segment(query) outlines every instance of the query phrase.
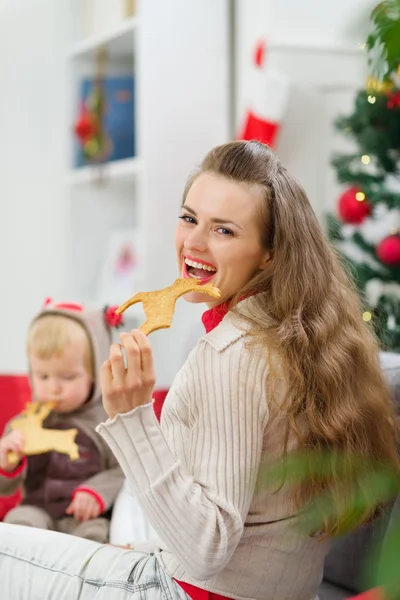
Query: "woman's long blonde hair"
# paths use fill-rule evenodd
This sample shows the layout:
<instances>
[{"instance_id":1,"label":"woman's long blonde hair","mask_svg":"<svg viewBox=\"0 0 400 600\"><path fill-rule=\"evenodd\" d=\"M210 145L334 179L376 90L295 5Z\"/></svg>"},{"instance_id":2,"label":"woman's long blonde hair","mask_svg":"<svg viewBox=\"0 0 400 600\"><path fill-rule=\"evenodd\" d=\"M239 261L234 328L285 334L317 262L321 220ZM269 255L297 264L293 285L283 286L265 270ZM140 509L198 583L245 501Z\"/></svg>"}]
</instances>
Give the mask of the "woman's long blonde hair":
<instances>
[{"instance_id":1,"label":"woman's long blonde hair","mask_svg":"<svg viewBox=\"0 0 400 600\"><path fill-rule=\"evenodd\" d=\"M257 273L245 288L239 292L236 299L258 293L256 306L251 315L244 315L250 324L252 334L278 357L289 390L285 404L290 430L295 432L299 440L299 449L316 453L328 451L350 457L359 455L377 465L386 465L398 472L397 427L393 402L380 367L377 343L371 327L363 321L361 303L353 285L326 239L303 189L281 164L279 159L267 146L255 141L236 141L216 147L207 155L198 172L193 175L186 186L185 197L198 173L210 172L233 181L245 183L260 189L263 199L261 244L271 251L272 258L267 269ZM307 480L301 485L296 499L306 503L321 489L321 481ZM339 506L343 499L336 485L335 476L330 476L322 485ZM332 521L325 528L327 533L335 533L340 525Z\"/></svg>"}]
</instances>

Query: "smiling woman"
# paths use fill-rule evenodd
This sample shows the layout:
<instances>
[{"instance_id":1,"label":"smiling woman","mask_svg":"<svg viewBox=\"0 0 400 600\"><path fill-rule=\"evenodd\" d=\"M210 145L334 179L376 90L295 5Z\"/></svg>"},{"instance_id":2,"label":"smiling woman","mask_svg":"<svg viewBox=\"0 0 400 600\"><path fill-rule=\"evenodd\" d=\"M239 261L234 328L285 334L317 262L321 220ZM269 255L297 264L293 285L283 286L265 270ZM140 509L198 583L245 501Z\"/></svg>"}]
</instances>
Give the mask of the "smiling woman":
<instances>
[{"instance_id":1,"label":"smiling woman","mask_svg":"<svg viewBox=\"0 0 400 600\"><path fill-rule=\"evenodd\" d=\"M198 174L191 179L185 191L181 209L180 222L176 230L175 241L177 253L178 267L182 277L196 277L204 283L211 281L220 289L223 303L235 294L259 271L264 269L270 258L270 251L262 247L259 225L259 218L262 199L261 190L254 186L250 187L206 171ZM186 300L193 302L204 302L204 294L193 292L185 296ZM222 301L208 301L207 305L211 307Z\"/></svg>"},{"instance_id":2,"label":"smiling woman","mask_svg":"<svg viewBox=\"0 0 400 600\"><path fill-rule=\"evenodd\" d=\"M268 487L263 478L266 463L285 458L289 451L305 450L312 455L343 453L345 471L355 453L398 472L397 427L390 396L379 367L378 349L371 331L363 321L358 297L323 234L304 192L269 148L257 142L237 141L213 148L185 187L175 238L179 276L199 280L201 286L211 281L222 293L215 302L201 292L186 294L190 302L207 302L209 310L202 315L206 330L175 379L166 398L159 424L154 415L152 400L155 377L151 344L141 330L121 334L121 344L113 344L100 372L104 407L110 418L96 429L115 455L159 539L151 552L106 547L83 540L79 543L53 532L42 534L0 525L0 596L20 600L29 594L45 600L66 600L114 597L119 600L204 599L273 600L315 600L330 536L341 528L337 518L326 518L320 534L298 526L317 489L330 495L335 506L352 497L354 481L339 496L333 475L323 481L307 480L295 494L287 485ZM371 515L362 514L360 523Z\"/></svg>"}]
</instances>

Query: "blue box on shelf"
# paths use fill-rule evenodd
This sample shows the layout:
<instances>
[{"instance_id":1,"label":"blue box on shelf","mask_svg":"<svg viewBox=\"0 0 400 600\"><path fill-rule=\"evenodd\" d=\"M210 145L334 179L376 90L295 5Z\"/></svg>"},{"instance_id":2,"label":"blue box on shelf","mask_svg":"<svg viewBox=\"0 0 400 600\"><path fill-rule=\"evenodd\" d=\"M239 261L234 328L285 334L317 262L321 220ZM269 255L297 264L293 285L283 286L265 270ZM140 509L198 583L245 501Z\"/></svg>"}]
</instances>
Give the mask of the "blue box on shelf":
<instances>
[{"instance_id":1,"label":"blue box on shelf","mask_svg":"<svg viewBox=\"0 0 400 600\"><path fill-rule=\"evenodd\" d=\"M112 143L112 147L111 154L107 157L107 161L113 161L135 157L135 134L134 111L134 77L131 76L121 77L112 76L104 78L102 82L105 100L104 128ZM84 78L80 83L79 106L86 100L91 91L94 84L94 79L88 78ZM75 140L75 167L81 167L87 165L88 163L77 140Z\"/></svg>"}]
</instances>

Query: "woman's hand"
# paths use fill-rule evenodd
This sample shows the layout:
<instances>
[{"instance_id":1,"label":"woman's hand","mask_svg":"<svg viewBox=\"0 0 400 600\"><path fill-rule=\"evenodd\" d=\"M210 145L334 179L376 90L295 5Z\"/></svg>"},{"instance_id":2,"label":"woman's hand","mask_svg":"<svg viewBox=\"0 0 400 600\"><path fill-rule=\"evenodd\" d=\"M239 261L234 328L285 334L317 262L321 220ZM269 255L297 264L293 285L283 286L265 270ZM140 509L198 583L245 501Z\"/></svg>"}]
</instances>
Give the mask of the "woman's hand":
<instances>
[{"instance_id":1,"label":"woman's hand","mask_svg":"<svg viewBox=\"0 0 400 600\"><path fill-rule=\"evenodd\" d=\"M111 344L109 359L102 366L100 375L104 409L109 417L112 418L119 414L128 412L141 405L151 402L155 379L152 349L147 336L139 330L134 330L130 333L120 333L121 344ZM124 362L122 347L125 351L126 357L126 368Z\"/></svg>"}]
</instances>

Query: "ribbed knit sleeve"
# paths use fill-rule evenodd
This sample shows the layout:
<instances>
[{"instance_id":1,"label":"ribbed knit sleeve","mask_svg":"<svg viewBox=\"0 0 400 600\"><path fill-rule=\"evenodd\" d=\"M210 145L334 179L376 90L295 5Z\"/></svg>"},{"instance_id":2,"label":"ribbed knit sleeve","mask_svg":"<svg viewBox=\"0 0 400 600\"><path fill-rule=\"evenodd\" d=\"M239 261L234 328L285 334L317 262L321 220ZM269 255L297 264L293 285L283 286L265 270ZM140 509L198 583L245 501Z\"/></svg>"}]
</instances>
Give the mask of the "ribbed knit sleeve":
<instances>
[{"instance_id":1,"label":"ribbed knit sleeve","mask_svg":"<svg viewBox=\"0 0 400 600\"><path fill-rule=\"evenodd\" d=\"M199 580L205 580L222 570L230 559L242 535L244 524L251 502L260 462L264 433L268 417L268 409L265 388L267 369L265 358L245 349L242 339L221 350L204 341L192 353L174 383L167 398L161 426L156 420L150 403L98 426L98 431L109 445L121 465L149 520L165 545L190 575Z\"/></svg>"}]
</instances>

